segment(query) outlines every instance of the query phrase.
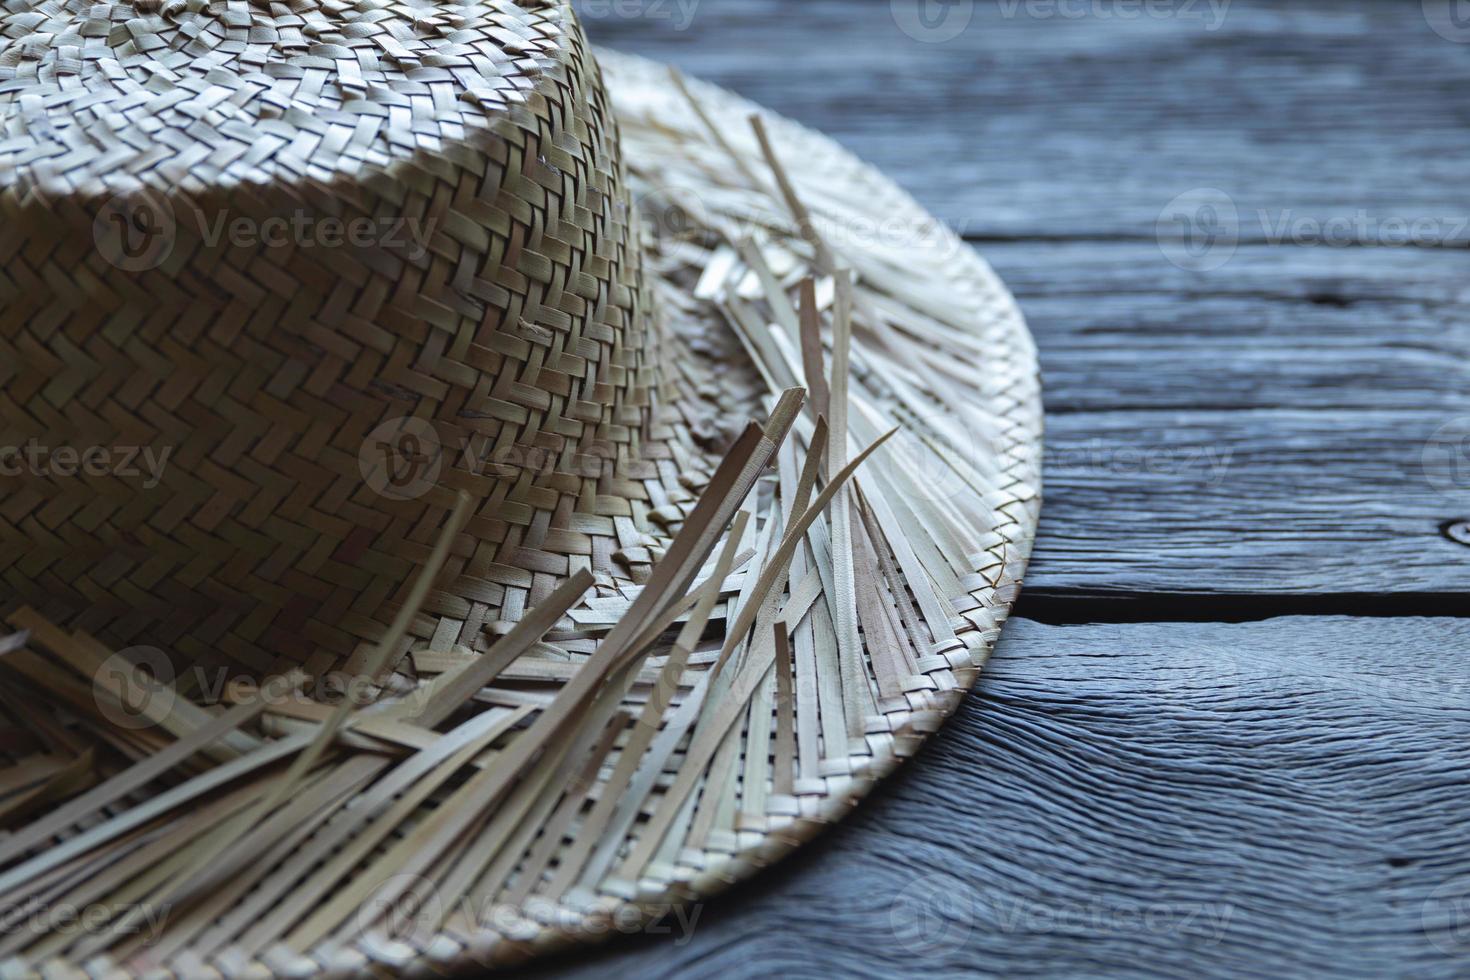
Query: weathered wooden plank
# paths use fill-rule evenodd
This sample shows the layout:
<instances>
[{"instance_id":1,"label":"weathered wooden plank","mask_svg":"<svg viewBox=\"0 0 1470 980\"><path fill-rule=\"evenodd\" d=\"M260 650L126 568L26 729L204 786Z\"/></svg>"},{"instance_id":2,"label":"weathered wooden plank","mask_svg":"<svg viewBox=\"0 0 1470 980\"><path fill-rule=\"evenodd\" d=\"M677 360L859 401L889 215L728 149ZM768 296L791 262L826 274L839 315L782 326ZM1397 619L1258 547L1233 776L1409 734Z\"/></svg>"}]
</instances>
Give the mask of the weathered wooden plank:
<instances>
[{"instance_id":1,"label":"weathered wooden plank","mask_svg":"<svg viewBox=\"0 0 1470 980\"><path fill-rule=\"evenodd\" d=\"M1470 418L1443 411L1364 412L1263 410L1250 412L1136 412L1061 414L1049 418L1046 498L1035 557L1027 581L1027 590L1252 593L1463 593L1470 589L1470 550L1443 534L1445 524L1470 519Z\"/></svg>"},{"instance_id":2,"label":"weathered wooden plank","mask_svg":"<svg viewBox=\"0 0 1470 980\"><path fill-rule=\"evenodd\" d=\"M1046 503L1029 592L1395 593L1464 591L1470 582L1470 553L1441 532L1450 523L1470 519L1470 323L1463 254L1417 250L1246 247L1212 273L1187 272L1168 264L1152 243L990 245L984 250L1020 298L1039 343L1049 414Z\"/></svg>"},{"instance_id":3,"label":"weathered wooden plank","mask_svg":"<svg viewBox=\"0 0 1470 980\"><path fill-rule=\"evenodd\" d=\"M1187 272L1169 264L1152 243L1005 243L980 248L1020 300L1039 346L1047 406L1052 413L1133 409L1247 410L1281 408L1333 411L1424 410L1470 416L1470 259L1456 251L1253 247L1240 248L1228 264L1210 273Z\"/></svg>"},{"instance_id":4,"label":"weathered wooden plank","mask_svg":"<svg viewBox=\"0 0 1470 980\"><path fill-rule=\"evenodd\" d=\"M1470 775L1470 621L1438 619L1289 618L1237 625L1177 624L1052 627L1013 620L974 698L914 761L849 820L795 860L702 910L691 932L616 941L591 958L554 964L538 976L688 978L962 976L1146 976L1463 977L1470 968L1470 851L1464 847Z\"/></svg>"},{"instance_id":5,"label":"weathered wooden plank","mask_svg":"<svg viewBox=\"0 0 1470 980\"><path fill-rule=\"evenodd\" d=\"M1424 474L1425 446L1470 413L1464 252L1415 248L1340 248L1313 241L1216 249L1207 272L1179 268L1177 252L1150 239L1160 194L1180 181L1244 188L1268 207L1324 215L1348 200L1411 216L1423 205L1393 195L1447 194L1465 207L1435 155L1467 137L1455 102L1437 81L1470 72L1464 51L1433 36L1416 9L1300 3L1289 13L1237 0L1215 32L1182 18L1035 18L977 5L975 26L948 44L919 44L897 31L889 4L813 2L779 7L763 2L700 4L681 33L637 3L645 18L592 17L590 29L613 42L675 61L826 129L886 168L942 213L996 235L1137 236L1140 241L978 243L1022 300L1041 352L1049 413L1047 504L1028 588L1036 592L1412 593L1460 591L1470 582L1470 561L1440 528L1470 516L1470 444L1431 444L1433 473ZM790 64L822 84L794 85ZM1009 140L998 148L985 128L1002 127Z\"/></svg>"},{"instance_id":6,"label":"weathered wooden plank","mask_svg":"<svg viewBox=\"0 0 1470 980\"><path fill-rule=\"evenodd\" d=\"M1418 221L1425 238L1463 243L1470 238L1470 204L1462 190L1460 162L1470 156L1462 95L1470 74L1466 48L1433 32L1420 5L1298 0L1287 7L1269 0L1002 0L930 5L930 11L974 12L965 30L945 43L922 43L900 30L893 11L912 13L922 0L582 0L580 5L594 41L672 62L825 131L890 173L938 214L971 236L1154 238L1160 216L1174 197L1198 188L1220 187L1234 199L1240 239L1260 242L1305 220L1338 222L1353 241L1392 238Z\"/></svg>"},{"instance_id":7,"label":"weathered wooden plank","mask_svg":"<svg viewBox=\"0 0 1470 980\"><path fill-rule=\"evenodd\" d=\"M1022 300L1041 350L1050 415L1047 503L1026 596L1186 593L1305 595L1465 592L1470 554L1441 528L1470 514L1469 372L1464 252L1324 247L1416 231L1431 242L1463 242L1470 210L1453 166L1470 148L1461 99L1470 49L1436 37L1415 4L1231 1L1215 29L1198 16L1123 15L1143 4L978 3L971 27L948 44L920 44L895 29L890 2L704 0L682 26L654 15L679 5L605 3L588 24L597 40L674 62L827 131L882 167L977 243ZM1455 620L1299 618L1229 626L1191 623L1066 627L1014 621L973 702L846 826L730 899L704 908L686 945L683 925L544 975L684 976L1105 975L1464 976L1470 969L1470 857L1463 847L1470 753L1460 736L1470 718L1470 624ZM1157 230L1174 196L1204 186L1227 190L1241 247L1215 246L1200 273Z\"/></svg>"},{"instance_id":8,"label":"weathered wooden plank","mask_svg":"<svg viewBox=\"0 0 1470 980\"><path fill-rule=\"evenodd\" d=\"M1229 265L1205 275L1170 267L1152 244L1014 243L984 249L1021 301L1039 345L1048 413L1045 507L1026 593L1085 593L1387 594L1464 592L1470 585L1470 552L1442 532L1447 524L1470 519L1470 323L1463 256L1446 251L1242 248Z\"/></svg>"}]
</instances>

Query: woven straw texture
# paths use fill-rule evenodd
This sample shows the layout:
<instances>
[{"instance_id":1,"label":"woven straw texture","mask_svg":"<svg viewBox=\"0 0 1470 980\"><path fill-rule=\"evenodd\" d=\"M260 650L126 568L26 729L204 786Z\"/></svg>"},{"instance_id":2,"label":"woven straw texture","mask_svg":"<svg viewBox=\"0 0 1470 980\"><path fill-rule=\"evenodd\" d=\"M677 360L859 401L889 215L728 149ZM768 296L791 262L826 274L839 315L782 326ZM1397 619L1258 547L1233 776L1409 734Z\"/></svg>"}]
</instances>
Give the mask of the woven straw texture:
<instances>
[{"instance_id":1,"label":"woven straw texture","mask_svg":"<svg viewBox=\"0 0 1470 980\"><path fill-rule=\"evenodd\" d=\"M6 17L0 96L11 140L0 141L0 279L9 446L41 433L72 445L166 445L172 456L158 488L116 480L26 479L0 525L8 541L26 545L0 561L10 596L116 643L156 643L195 663L230 663L255 672L354 665L353 652L379 640L461 489L478 498L470 532L482 544L427 610L463 621L466 643L488 622L513 618L576 568L637 579L646 573L650 509L689 498L650 424L657 372L645 352L657 349L604 93L577 30L554 6L370 4L46 5ZM403 487L363 478L366 439L433 457L391 461ZM369 229L362 243L331 248L314 239L325 218ZM238 228L305 228L284 246L240 244Z\"/></svg>"},{"instance_id":2,"label":"woven straw texture","mask_svg":"<svg viewBox=\"0 0 1470 980\"><path fill-rule=\"evenodd\" d=\"M5 445L39 433L55 443L178 446L155 487L125 476L10 475L0 520L8 636L0 635L0 704L10 768L0 770L0 892L7 905L92 911L88 929L59 928L39 915L0 935L0 976L435 974L511 963L701 899L771 863L839 818L938 727L979 674L1019 588L1039 511L1040 405L1034 350L1017 308L987 265L890 183L822 137L650 63L589 50L562 4L291 6L194 2L161 8L8 4L0 33L0 327ZM210 244L188 214L433 219L423 247ZM162 259L128 237L167 208L176 224ZM368 685L345 698L315 682L328 675Z\"/></svg>"}]
</instances>

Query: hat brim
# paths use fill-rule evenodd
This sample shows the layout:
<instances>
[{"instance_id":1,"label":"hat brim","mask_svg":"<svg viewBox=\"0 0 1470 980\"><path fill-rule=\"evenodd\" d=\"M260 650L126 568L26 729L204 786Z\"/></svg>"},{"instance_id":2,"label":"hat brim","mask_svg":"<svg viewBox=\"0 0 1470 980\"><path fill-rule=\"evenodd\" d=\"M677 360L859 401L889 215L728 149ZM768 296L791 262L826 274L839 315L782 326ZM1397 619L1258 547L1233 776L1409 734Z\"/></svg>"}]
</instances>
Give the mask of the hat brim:
<instances>
[{"instance_id":1,"label":"hat brim","mask_svg":"<svg viewBox=\"0 0 1470 980\"><path fill-rule=\"evenodd\" d=\"M495 674L500 690L475 694L517 717L499 730L465 734L462 749L494 743L513 757L528 715L551 716L560 694L585 680L586 649L605 644L656 577L676 532L702 517L690 500L731 494L719 452L741 442L729 419L788 411L791 387L810 389L800 415L782 418L790 432L741 503L733 542L715 525L687 577L721 582L660 619L662 640L639 658L613 663L543 746L529 748L499 807L462 834L434 837L466 788L442 773L452 755L424 773L441 787L403 815L381 844L395 865L332 879L305 927L219 944L222 933L191 912L161 961L137 944L116 963L127 973L162 964L186 976L212 956L269 973L468 970L513 962L575 942L598 940L679 904L705 898L781 858L840 818L939 727L978 677L1020 588L1040 509L1041 403L1035 349L1017 305L985 262L888 179L825 138L707 83L680 81L658 64L602 50L598 55L621 125L625 164L641 207L663 323L664 383L656 416L675 458L663 462L691 492L637 516L638 535L620 549L640 581L603 582ZM286 878L263 866L241 886L240 899L293 882L290 901L311 909L305 865L335 856L305 837L268 856L301 865ZM422 679L452 676L474 657L451 648L409 657ZM386 881L419 912L386 931L375 909ZM843 484L837 474L892 429L899 430ZM84 941L62 948L50 965L77 969ZM310 788L324 802L354 782L324 779ZM791 533L825 487L806 529ZM414 840L435 841L435 851L403 849ZM650 520L668 533L643 540ZM387 726L356 737L396 737ZM371 804L391 814L392 797Z\"/></svg>"},{"instance_id":2,"label":"hat brim","mask_svg":"<svg viewBox=\"0 0 1470 980\"><path fill-rule=\"evenodd\" d=\"M634 195L643 202L677 355L685 358L686 395L731 388L702 376L707 371L729 375L728 346L736 338L755 368L768 409L787 383L806 384L799 341L771 299L772 279L799 306L799 281L816 279L828 373L833 352L828 320L835 300L826 261L854 275L856 316L886 321L855 328L848 381L847 456L894 428L899 432L854 476L851 496L838 499L819 533L835 550L810 549L805 569L821 578L822 599L794 637L794 692L767 681L750 699L750 708L709 760L672 757L669 773L701 766L695 802L636 880L607 881L601 896L620 895L653 908L706 897L776 861L841 818L942 724L977 680L1019 593L1041 506L1042 409L1036 348L1016 301L984 259L889 178L827 137L710 83L680 78L666 65L613 51L597 51L619 122ZM794 430L795 457L771 479L775 489L746 534L757 552L764 544L755 532L789 492L813 428L805 423ZM788 202L752 121L759 120L797 203ZM838 607L846 602L857 656L849 659ZM794 731L794 761L784 758L782 711ZM644 809L675 808L678 802L657 798ZM793 571L783 603L800 590ZM715 321L725 336L709 337Z\"/></svg>"}]
</instances>

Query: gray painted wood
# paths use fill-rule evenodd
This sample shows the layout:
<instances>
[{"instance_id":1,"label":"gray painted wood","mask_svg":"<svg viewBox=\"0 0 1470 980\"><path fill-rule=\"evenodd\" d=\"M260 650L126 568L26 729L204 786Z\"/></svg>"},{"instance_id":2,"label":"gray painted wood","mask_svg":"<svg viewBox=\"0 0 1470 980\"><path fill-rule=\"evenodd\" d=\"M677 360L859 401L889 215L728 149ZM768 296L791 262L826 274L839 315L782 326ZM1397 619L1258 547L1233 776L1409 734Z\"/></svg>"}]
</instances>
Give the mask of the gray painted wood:
<instances>
[{"instance_id":1,"label":"gray painted wood","mask_svg":"<svg viewBox=\"0 0 1470 980\"><path fill-rule=\"evenodd\" d=\"M1029 242L978 245L1024 307L1041 356L1047 408L1052 413L1182 410L1250 411L1284 409L1330 412L1432 410L1437 413L1470 414L1470 254L1451 250L1336 248L1241 247L1222 268L1208 273L1187 272L1170 264L1155 243Z\"/></svg>"},{"instance_id":2,"label":"gray painted wood","mask_svg":"<svg viewBox=\"0 0 1470 980\"><path fill-rule=\"evenodd\" d=\"M899 30L892 10L914 10L915 0L579 0L593 41L669 61L830 133L899 180L940 216L970 235L989 237L1153 237L1158 217L1173 197L1201 186L1223 188L1237 203L1243 240L1262 240L1284 218L1353 219L1361 209L1374 228L1391 218L1433 221L1446 241L1470 239L1470 202L1461 190L1460 165L1470 154L1462 90L1470 77L1468 48L1433 33L1419 3L1229 0L1217 21L1207 0L1148 0L1149 8L1178 16L1126 15L1145 7L1144 0L961 0L952 9L974 9L968 28L946 43L922 43Z\"/></svg>"},{"instance_id":3,"label":"gray painted wood","mask_svg":"<svg viewBox=\"0 0 1470 980\"><path fill-rule=\"evenodd\" d=\"M1445 523L1470 519L1470 469L1463 458L1470 424L1457 410L1325 411L1264 409L1238 412L1134 411L1061 414L1048 418L1047 481L1040 536L1026 586L1033 594L1058 590L1270 594L1470 592L1470 550L1441 533Z\"/></svg>"},{"instance_id":4,"label":"gray painted wood","mask_svg":"<svg viewBox=\"0 0 1470 980\"><path fill-rule=\"evenodd\" d=\"M1010 626L978 692L917 759L822 841L703 909L688 938L683 923L540 968L541 977L1242 976L1452 977L1470 975L1470 622L1446 618L1266 617L1285 611L1466 616L1470 552L1443 529L1470 516L1470 278L1464 245L1470 200L1463 192L1470 48L1436 35L1423 13L1447 4L1233 0L1213 27L1208 3L1154 3L1179 17L1129 16L1130 1L980 0L969 28L947 44L921 44L897 29L889 0L582 0L593 39L674 63L836 136L969 236L1017 293L1039 342L1049 411L1046 508L1020 615ZM1175 196L1202 188L1223 189L1236 216L1200 262L1158 231ZM1371 247L1414 221L1433 247ZM1326 243L1310 221L1339 221Z\"/></svg>"},{"instance_id":5,"label":"gray painted wood","mask_svg":"<svg viewBox=\"0 0 1470 980\"><path fill-rule=\"evenodd\" d=\"M1042 533L1027 584L1031 595L1055 592L1376 593L1464 592L1470 585L1470 550L1441 533L1445 525L1470 518L1470 278L1464 253L1425 250L1244 247L1219 270L1201 274L1177 269L1150 243L1016 243L981 248L1016 293L1038 338L1049 417Z\"/></svg>"},{"instance_id":6,"label":"gray painted wood","mask_svg":"<svg viewBox=\"0 0 1470 980\"><path fill-rule=\"evenodd\" d=\"M703 909L687 942L677 923L669 935L622 938L589 957L557 962L540 976L684 978L967 976L1130 976L1457 977L1470 972L1470 740L1470 621L1299 617L1236 625L1172 623L1054 627L1013 620L974 698L912 763L846 822L791 863Z\"/></svg>"},{"instance_id":7,"label":"gray painted wood","mask_svg":"<svg viewBox=\"0 0 1470 980\"><path fill-rule=\"evenodd\" d=\"M1464 249L1341 247L1361 239L1352 222L1412 218L1455 231L1466 199L1441 163L1470 149L1461 105L1440 82L1470 75L1470 48L1437 37L1417 6L1231 3L1215 30L1204 2L1178 17L1046 16L1049 10L1090 10L1095 4L981 3L968 30L946 44L922 44L899 31L893 13L909 1L781 4L708 0L691 7L610 2L588 6L594 37L676 63L826 130L882 166L976 242L1021 299L1041 351L1049 418L1045 524L1028 584L1031 594L1145 593L1405 594L1454 592L1470 584L1470 553L1441 532L1470 513L1470 420L1470 283ZM1256 209L1270 212L1265 220L1345 218L1347 235L1215 247L1203 272L1153 232L1160 208L1185 186L1225 187L1238 205L1242 241L1261 239L1247 227ZM792 64L821 84L792 84Z\"/></svg>"}]
</instances>

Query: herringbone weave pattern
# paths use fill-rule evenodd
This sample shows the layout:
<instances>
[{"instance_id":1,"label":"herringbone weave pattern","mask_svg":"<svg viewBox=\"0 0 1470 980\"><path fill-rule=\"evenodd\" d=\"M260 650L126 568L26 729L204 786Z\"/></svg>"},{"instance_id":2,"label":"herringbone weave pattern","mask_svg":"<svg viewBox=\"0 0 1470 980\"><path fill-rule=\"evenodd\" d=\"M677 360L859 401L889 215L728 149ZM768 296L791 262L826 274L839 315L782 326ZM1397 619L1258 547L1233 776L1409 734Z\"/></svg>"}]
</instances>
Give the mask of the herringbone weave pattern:
<instances>
[{"instance_id":1,"label":"herringbone weave pattern","mask_svg":"<svg viewBox=\"0 0 1470 980\"><path fill-rule=\"evenodd\" d=\"M298 663L317 669L352 663L354 652L378 639L461 488L480 500L448 588L433 598L416 626L419 640L434 636L436 612L462 622L460 641L483 649L485 623L513 621L573 570L641 579L655 553L652 516L673 521L698 470L690 450L676 464L666 417L654 431L659 352L606 98L577 26L554 5L398 3L96 5L69 0L7 16L0 45L0 267L0 445L141 446L171 454L160 484L28 474L8 480L0 521L0 571L9 608L23 602L117 643L154 642L199 663L225 658L258 674ZM109 251L110 218L141 248L160 222L164 258ZM360 244L317 241L327 218L371 230ZM363 462L378 460L403 487L364 480ZM260 229L260 241L242 245L234 228Z\"/></svg>"},{"instance_id":2,"label":"herringbone weave pattern","mask_svg":"<svg viewBox=\"0 0 1470 980\"><path fill-rule=\"evenodd\" d=\"M607 52L595 66L566 3L177 0L84 6L69 0L0 0L0 836L0 906L85 911L85 929L38 915L0 933L0 977L435 975L507 964L680 910L779 859L838 820L938 727L978 677L1020 588L1039 511L1041 415L1035 351L1017 306L984 262L894 185L826 139L719 90Z\"/></svg>"}]
</instances>

